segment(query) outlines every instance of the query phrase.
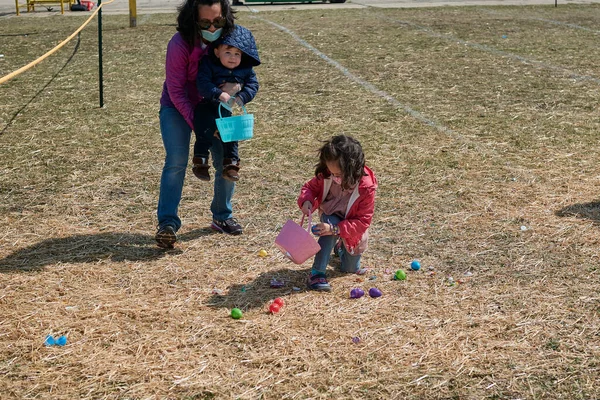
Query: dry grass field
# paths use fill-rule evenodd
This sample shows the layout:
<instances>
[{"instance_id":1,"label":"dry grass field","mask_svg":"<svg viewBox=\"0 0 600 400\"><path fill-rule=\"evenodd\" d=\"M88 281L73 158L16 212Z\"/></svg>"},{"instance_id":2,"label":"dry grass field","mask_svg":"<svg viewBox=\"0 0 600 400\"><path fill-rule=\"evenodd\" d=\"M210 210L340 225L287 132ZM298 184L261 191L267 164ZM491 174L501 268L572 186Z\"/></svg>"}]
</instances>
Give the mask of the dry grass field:
<instances>
[{"instance_id":1,"label":"dry grass field","mask_svg":"<svg viewBox=\"0 0 600 400\"><path fill-rule=\"evenodd\" d=\"M210 232L212 185L196 180L189 170L180 211L183 223L176 249L164 252L154 244L158 187L164 154L158 124L158 102L163 82L166 45L175 30L175 14L140 15L138 28L129 29L127 16L104 16L104 109L98 106L97 35L95 21L75 40L33 69L0 86L0 399L597 399L600 392L600 6L549 6L294 11L238 13L238 22L255 32L263 63L257 70L262 89L248 108L256 117L255 138L239 145L244 169L234 197L235 215L245 227L243 236L231 237ZM332 293L307 292L304 283L310 262L298 266L284 259L273 243L284 221L301 217L294 201L303 182L311 177L320 140L342 132L359 138L380 184L369 250L362 259L367 275L342 275L331 264ZM26 64L69 36L86 17L0 18L0 77ZM382 298L349 299L352 287L379 287ZM43 343L47 334L68 336L65 347L46 347ZM287 302L281 313L269 315L266 307L278 295ZM390 279L399 267L409 272L406 282ZM269 288L272 277L285 280L283 289ZM233 306L244 311L241 321L229 317ZM412 259L421 260L421 271L408 271Z\"/></svg>"}]
</instances>

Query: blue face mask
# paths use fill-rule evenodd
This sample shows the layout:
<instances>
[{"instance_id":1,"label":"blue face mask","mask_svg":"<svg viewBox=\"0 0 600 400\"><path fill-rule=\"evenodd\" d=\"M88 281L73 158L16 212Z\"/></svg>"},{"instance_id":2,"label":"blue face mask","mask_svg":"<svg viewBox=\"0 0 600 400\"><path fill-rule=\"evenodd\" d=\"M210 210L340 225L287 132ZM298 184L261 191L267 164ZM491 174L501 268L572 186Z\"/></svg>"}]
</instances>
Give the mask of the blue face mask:
<instances>
[{"instance_id":1,"label":"blue face mask","mask_svg":"<svg viewBox=\"0 0 600 400\"><path fill-rule=\"evenodd\" d=\"M212 42L218 39L221 35L223 29L219 28L213 32L211 32L207 30L201 30L201 34L204 39L210 42Z\"/></svg>"}]
</instances>

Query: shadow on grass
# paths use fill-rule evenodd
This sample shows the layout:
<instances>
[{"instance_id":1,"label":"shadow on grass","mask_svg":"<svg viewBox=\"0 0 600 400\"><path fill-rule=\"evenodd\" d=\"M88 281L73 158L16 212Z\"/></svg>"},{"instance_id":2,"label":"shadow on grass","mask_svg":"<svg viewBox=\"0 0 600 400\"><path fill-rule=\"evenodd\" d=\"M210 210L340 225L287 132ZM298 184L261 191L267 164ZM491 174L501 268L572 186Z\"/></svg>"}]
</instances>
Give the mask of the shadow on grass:
<instances>
[{"instance_id":1,"label":"shadow on grass","mask_svg":"<svg viewBox=\"0 0 600 400\"><path fill-rule=\"evenodd\" d=\"M252 281L231 285L226 288L219 287L217 282L212 295L206 299L205 304L211 307L218 308L238 308L245 312L253 309L262 308L266 308L270 301L278 297L285 298L295 293L306 290L306 279L311 267L299 270L293 269L292 263L290 269L284 268L262 273ZM271 287L271 279L283 280L284 286L279 288L275 288ZM295 287L300 290L294 290Z\"/></svg>"},{"instance_id":2,"label":"shadow on grass","mask_svg":"<svg viewBox=\"0 0 600 400\"><path fill-rule=\"evenodd\" d=\"M244 312L255 309L263 308L266 312L268 306L273 299L280 297L285 301L287 297L304 292L309 291L306 285L307 278L312 267L304 267L301 269L294 269L300 266L290 263L290 268L283 268L262 273L250 282L230 285L226 288L219 287L218 281L213 294L204 303L212 308L238 308ZM349 275L336 270L339 268L339 258L332 256L327 273L328 280L334 285L337 277ZM283 282L285 286L278 288L271 287L271 281L275 279ZM312 259L307 261L306 265L312 265ZM317 295L328 295L325 293L313 292Z\"/></svg>"},{"instance_id":3,"label":"shadow on grass","mask_svg":"<svg viewBox=\"0 0 600 400\"><path fill-rule=\"evenodd\" d=\"M64 238L45 240L29 247L17 251L0 260L0 273L40 271L44 266L59 263L83 263L96 262L100 260L109 259L115 262L128 261L145 261L159 259L168 253L173 254L182 253L178 248L167 250L157 247L153 236L139 234L119 233L107 233L84 235L76 235ZM212 233L211 229L207 228L190 231L179 236L179 241L189 241Z\"/></svg>"},{"instance_id":4,"label":"shadow on grass","mask_svg":"<svg viewBox=\"0 0 600 400\"><path fill-rule=\"evenodd\" d=\"M573 217L590 220L595 224L600 224L600 200L591 202L576 204L565 207L555 212L558 217Z\"/></svg>"}]
</instances>

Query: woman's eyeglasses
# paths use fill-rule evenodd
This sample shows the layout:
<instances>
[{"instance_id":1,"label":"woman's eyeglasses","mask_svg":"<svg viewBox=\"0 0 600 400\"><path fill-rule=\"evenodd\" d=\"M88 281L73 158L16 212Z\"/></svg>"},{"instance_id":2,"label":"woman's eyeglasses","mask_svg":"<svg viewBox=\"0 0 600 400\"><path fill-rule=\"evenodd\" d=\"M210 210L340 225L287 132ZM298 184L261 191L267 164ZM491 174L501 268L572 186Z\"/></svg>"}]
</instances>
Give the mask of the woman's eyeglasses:
<instances>
[{"instance_id":1,"label":"woman's eyeglasses","mask_svg":"<svg viewBox=\"0 0 600 400\"><path fill-rule=\"evenodd\" d=\"M208 30L211 26L211 25L218 29L223 28L226 24L226 19L222 17L219 17L212 21L205 19L201 19L197 22L197 26L202 30Z\"/></svg>"}]
</instances>

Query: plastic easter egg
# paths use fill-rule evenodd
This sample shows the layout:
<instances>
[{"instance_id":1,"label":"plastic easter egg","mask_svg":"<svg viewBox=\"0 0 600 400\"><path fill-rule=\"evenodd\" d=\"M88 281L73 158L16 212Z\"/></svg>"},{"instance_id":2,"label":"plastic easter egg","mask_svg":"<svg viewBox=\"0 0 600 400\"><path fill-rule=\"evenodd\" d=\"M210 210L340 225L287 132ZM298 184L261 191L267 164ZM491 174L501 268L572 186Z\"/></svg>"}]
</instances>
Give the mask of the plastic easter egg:
<instances>
[{"instance_id":1,"label":"plastic easter egg","mask_svg":"<svg viewBox=\"0 0 600 400\"><path fill-rule=\"evenodd\" d=\"M258 252L258 255L261 257L266 257L268 254L266 250L262 249Z\"/></svg>"},{"instance_id":2,"label":"plastic easter egg","mask_svg":"<svg viewBox=\"0 0 600 400\"><path fill-rule=\"evenodd\" d=\"M233 308L231 311L231 317L234 319L238 319L242 318L243 315L241 310L238 308Z\"/></svg>"},{"instance_id":3,"label":"plastic easter egg","mask_svg":"<svg viewBox=\"0 0 600 400\"><path fill-rule=\"evenodd\" d=\"M67 342L67 337L63 335L64 336L60 336L57 340L56 338L56 345L61 346L65 346Z\"/></svg>"},{"instance_id":4,"label":"plastic easter egg","mask_svg":"<svg viewBox=\"0 0 600 400\"><path fill-rule=\"evenodd\" d=\"M285 283L282 279L272 278L270 282L270 287L273 288L280 288L285 286Z\"/></svg>"},{"instance_id":5,"label":"plastic easter egg","mask_svg":"<svg viewBox=\"0 0 600 400\"><path fill-rule=\"evenodd\" d=\"M417 260L413 260L411 263L411 269L415 271L418 271L421 267L420 262Z\"/></svg>"},{"instance_id":6,"label":"plastic easter egg","mask_svg":"<svg viewBox=\"0 0 600 400\"><path fill-rule=\"evenodd\" d=\"M398 269L395 273L394 278L396 280L405 280L406 278L406 273L402 269Z\"/></svg>"},{"instance_id":7,"label":"plastic easter egg","mask_svg":"<svg viewBox=\"0 0 600 400\"><path fill-rule=\"evenodd\" d=\"M269 307L269 310L272 314L277 313L280 311L281 306L277 303L271 303Z\"/></svg>"},{"instance_id":8,"label":"plastic easter egg","mask_svg":"<svg viewBox=\"0 0 600 400\"><path fill-rule=\"evenodd\" d=\"M319 232L315 229L317 229L317 225L313 225L311 228L311 233L312 231L313 235L319 236Z\"/></svg>"},{"instance_id":9,"label":"plastic easter egg","mask_svg":"<svg viewBox=\"0 0 600 400\"><path fill-rule=\"evenodd\" d=\"M52 335L48 335L45 340L44 343L44 345L48 346L52 346L56 344L56 342Z\"/></svg>"},{"instance_id":10,"label":"plastic easter egg","mask_svg":"<svg viewBox=\"0 0 600 400\"><path fill-rule=\"evenodd\" d=\"M356 336L357 337L353 337L352 340L353 343L358 344L360 342L360 338Z\"/></svg>"},{"instance_id":11,"label":"plastic easter egg","mask_svg":"<svg viewBox=\"0 0 600 400\"><path fill-rule=\"evenodd\" d=\"M369 288L369 295L373 298L381 297L382 293L379 289L375 288L371 288L370 290Z\"/></svg>"},{"instance_id":12,"label":"plastic easter egg","mask_svg":"<svg viewBox=\"0 0 600 400\"><path fill-rule=\"evenodd\" d=\"M273 300L273 304L278 304L280 308L284 306L284 301L283 299L278 297L279 298L277 298Z\"/></svg>"},{"instance_id":13,"label":"plastic easter egg","mask_svg":"<svg viewBox=\"0 0 600 400\"><path fill-rule=\"evenodd\" d=\"M363 289L359 288L353 288L350 293L350 298L352 298L354 299L362 297L365 293Z\"/></svg>"}]
</instances>

